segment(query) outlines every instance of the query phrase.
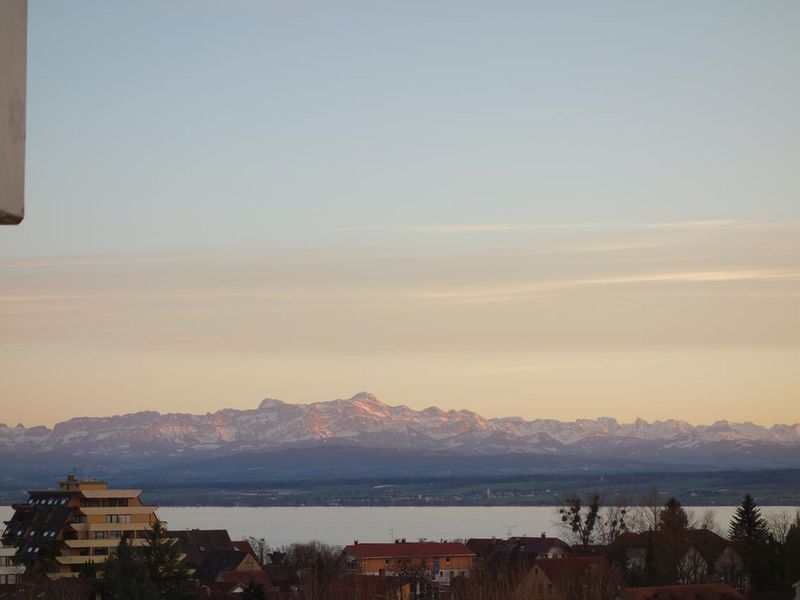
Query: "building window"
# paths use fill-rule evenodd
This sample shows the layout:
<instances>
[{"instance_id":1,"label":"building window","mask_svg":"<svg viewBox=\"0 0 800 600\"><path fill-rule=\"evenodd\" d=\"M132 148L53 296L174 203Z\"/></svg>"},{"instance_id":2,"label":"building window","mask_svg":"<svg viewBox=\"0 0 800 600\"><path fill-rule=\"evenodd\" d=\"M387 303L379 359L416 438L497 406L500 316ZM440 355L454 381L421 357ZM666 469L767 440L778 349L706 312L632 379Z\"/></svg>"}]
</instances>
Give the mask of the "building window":
<instances>
[{"instance_id":1,"label":"building window","mask_svg":"<svg viewBox=\"0 0 800 600\"><path fill-rule=\"evenodd\" d=\"M106 515L106 523L131 523L131 515Z\"/></svg>"}]
</instances>

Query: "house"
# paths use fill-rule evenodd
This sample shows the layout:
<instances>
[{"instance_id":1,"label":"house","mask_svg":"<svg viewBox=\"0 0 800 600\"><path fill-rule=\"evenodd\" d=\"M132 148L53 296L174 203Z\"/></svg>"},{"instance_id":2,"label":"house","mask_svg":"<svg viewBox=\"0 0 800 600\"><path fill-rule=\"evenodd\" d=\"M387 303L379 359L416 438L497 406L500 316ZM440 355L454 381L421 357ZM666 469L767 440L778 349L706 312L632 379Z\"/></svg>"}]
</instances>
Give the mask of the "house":
<instances>
[{"instance_id":1,"label":"house","mask_svg":"<svg viewBox=\"0 0 800 600\"><path fill-rule=\"evenodd\" d=\"M737 586L742 586L746 583L743 579L744 567L742 559L731 542L709 530L703 529L693 529L686 532L687 537L685 550L678 566L679 583L727 582Z\"/></svg>"},{"instance_id":2,"label":"house","mask_svg":"<svg viewBox=\"0 0 800 600\"><path fill-rule=\"evenodd\" d=\"M246 541L232 541L226 529L207 530L190 529L181 531L170 532L170 536L176 540L176 547L185 556L184 561L191 570L193 577L214 592L236 593L236 584L240 584L242 589L251 581L259 583L268 591L277 589L271 582L264 571L251 545ZM208 586L209 583L220 584Z\"/></svg>"},{"instance_id":3,"label":"house","mask_svg":"<svg viewBox=\"0 0 800 600\"><path fill-rule=\"evenodd\" d=\"M733 544L712 531L704 529L688 529L676 540L667 538L658 531L638 533L628 532L621 535L609 549L609 555L629 573L642 573L646 567L648 552L656 554L668 548L670 552L676 552L677 571L674 575L678 583L698 583L725 582L741 587L745 585L743 563Z\"/></svg>"},{"instance_id":4,"label":"house","mask_svg":"<svg viewBox=\"0 0 800 600\"><path fill-rule=\"evenodd\" d=\"M588 557L567 557L547 559L538 559L516 588L514 597L523 600L605 600L615 584L612 569L604 557L590 556Z\"/></svg>"},{"instance_id":5,"label":"house","mask_svg":"<svg viewBox=\"0 0 800 600\"><path fill-rule=\"evenodd\" d=\"M191 568L196 568L200 563L205 552L236 549L227 531L223 529L210 530L190 529L189 530L173 531L169 532L170 537L176 540L176 549L185 555L184 562Z\"/></svg>"},{"instance_id":6,"label":"house","mask_svg":"<svg viewBox=\"0 0 800 600\"><path fill-rule=\"evenodd\" d=\"M377 576L350 574L331 582L328 586L326 596L327 600L409 600L411 596L411 584L398 577L386 576Z\"/></svg>"},{"instance_id":7,"label":"house","mask_svg":"<svg viewBox=\"0 0 800 600\"><path fill-rule=\"evenodd\" d=\"M628 588L618 593L615 600L748 600L746 596L729 585L722 583L707 583L703 584L686 584L682 585Z\"/></svg>"},{"instance_id":8,"label":"house","mask_svg":"<svg viewBox=\"0 0 800 600\"><path fill-rule=\"evenodd\" d=\"M252 575L244 576L246 582L252 579L257 579L259 583L269 586L270 584L260 565L254 557L247 553L236 550L211 550L202 554L201 560L194 572L193 577L201 582L214 581L241 580L243 576L239 575L235 577L226 579L226 575L232 573L248 573Z\"/></svg>"},{"instance_id":9,"label":"house","mask_svg":"<svg viewBox=\"0 0 800 600\"><path fill-rule=\"evenodd\" d=\"M361 575L391 575L402 576L408 579L423 579L442 585L448 585L452 579L459 576L468 577L472 575L475 564L475 553L460 542L407 542L399 540L394 543L355 543L346 547L343 552L346 567L350 573Z\"/></svg>"},{"instance_id":10,"label":"house","mask_svg":"<svg viewBox=\"0 0 800 600\"><path fill-rule=\"evenodd\" d=\"M538 537L512 537L505 540L494 538L473 538L466 541L466 546L476 554L476 567L479 572L495 577L501 576L506 577L514 573L522 574L527 573L537 559L542 558L559 558L572 555L572 551L569 545L561 539L547 536L543 534Z\"/></svg>"},{"instance_id":11,"label":"house","mask_svg":"<svg viewBox=\"0 0 800 600\"><path fill-rule=\"evenodd\" d=\"M144 544L147 533L156 521L156 506L146 505L140 500L140 489L109 489L106 481L80 480L69 474L54 490L33 490L28 492L29 498L25 503L13 505L14 512L2 536L3 545L15 547L15 560L32 572L43 574L52 579L78 576L89 564L100 570L107 557L117 546L124 535L133 546Z\"/></svg>"}]
</instances>

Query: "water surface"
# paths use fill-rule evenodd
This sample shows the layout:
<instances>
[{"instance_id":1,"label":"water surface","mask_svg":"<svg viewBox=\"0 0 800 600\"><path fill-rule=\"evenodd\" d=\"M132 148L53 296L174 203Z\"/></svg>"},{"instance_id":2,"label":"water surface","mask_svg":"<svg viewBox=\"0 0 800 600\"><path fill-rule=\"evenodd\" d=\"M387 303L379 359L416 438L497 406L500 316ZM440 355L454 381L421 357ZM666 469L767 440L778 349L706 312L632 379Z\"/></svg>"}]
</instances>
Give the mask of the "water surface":
<instances>
[{"instance_id":1,"label":"water surface","mask_svg":"<svg viewBox=\"0 0 800 600\"><path fill-rule=\"evenodd\" d=\"M167 521L171 529L199 528L204 529L227 529L234 540L249 536L263 537L273 546L314 539L337 545L346 545L357 539L363 542L386 542L403 537L410 541L425 538L432 540L477 537L506 537L510 531L513 535L538 535L543 532L553 536L564 535L557 522L556 508L551 507L163 507L158 510L159 517ZM726 529L736 507L713 507L716 524ZM762 507L764 516L775 512L788 511L793 514L798 509L794 507ZM10 507L0 507L0 519L7 520L13 512ZM687 511L691 511L699 518L709 507L687 507Z\"/></svg>"}]
</instances>

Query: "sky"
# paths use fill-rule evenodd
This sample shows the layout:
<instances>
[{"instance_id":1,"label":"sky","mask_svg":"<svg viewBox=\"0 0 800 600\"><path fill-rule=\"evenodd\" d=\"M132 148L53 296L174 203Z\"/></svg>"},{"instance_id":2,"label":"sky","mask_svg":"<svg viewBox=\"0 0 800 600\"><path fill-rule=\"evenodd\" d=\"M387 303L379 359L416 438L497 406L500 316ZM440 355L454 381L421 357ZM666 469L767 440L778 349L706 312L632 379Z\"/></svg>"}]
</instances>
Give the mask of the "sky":
<instances>
[{"instance_id":1,"label":"sky","mask_svg":"<svg viewBox=\"0 0 800 600\"><path fill-rule=\"evenodd\" d=\"M236 0L229 2L76 0L64 3L29 0L26 217L21 226L0 228L0 422L48 425L75 416L147 411L207 413L224 407L252 408L265 396L300 403L342 398L367 389L389 404L474 410L488 417L662 419L751 421L765 425L800 422L800 37L800 2L562 2Z\"/></svg>"}]
</instances>

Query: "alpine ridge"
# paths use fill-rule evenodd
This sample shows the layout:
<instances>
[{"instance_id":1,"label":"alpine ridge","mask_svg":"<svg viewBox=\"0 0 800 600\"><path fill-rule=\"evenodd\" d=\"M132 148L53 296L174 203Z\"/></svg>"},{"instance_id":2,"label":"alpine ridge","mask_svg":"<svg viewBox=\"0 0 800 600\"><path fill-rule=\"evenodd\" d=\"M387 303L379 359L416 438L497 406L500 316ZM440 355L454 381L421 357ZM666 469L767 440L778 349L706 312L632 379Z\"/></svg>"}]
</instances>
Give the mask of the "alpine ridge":
<instances>
[{"instance_id":1,"label":"alpine ridge","mask_svg":"<svg viewBox=\"0 0 800 600\"><path fill-rule=\"evenodd\" d=\"M365 391L347 399L305 404L290 404L267 398L254 410L225 409L204 415L145 412L109 417L78 417L56 424L53 428L0 425L0 451L16 453L58 452L74 456L89 455L163 454L168 455L216 455L326 445L403 450L425 450L464 454L534 454L542 456L630 456L658 462L689 461L696 452L708 457L732 452L753 457L773 457L800 466L800 423L767 427L754 424L718 421L710 425L694 425L676 420L648 422L640 418L632 423L620 423L613 418L584 419L568 422L546 419L527 420L517 417L488 419L468 410L442 410L432 407L417 411L405 406L389 406Z\"/></svg>"}]
</instances>

